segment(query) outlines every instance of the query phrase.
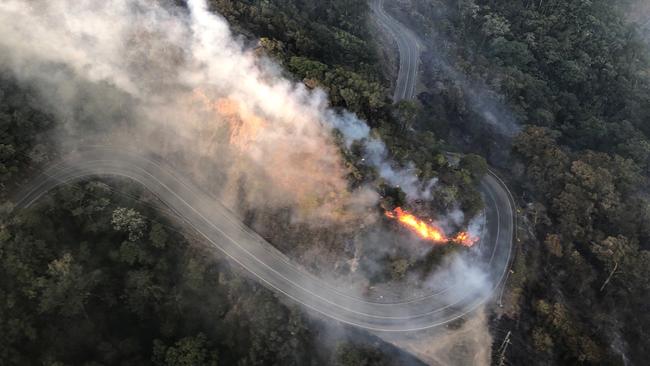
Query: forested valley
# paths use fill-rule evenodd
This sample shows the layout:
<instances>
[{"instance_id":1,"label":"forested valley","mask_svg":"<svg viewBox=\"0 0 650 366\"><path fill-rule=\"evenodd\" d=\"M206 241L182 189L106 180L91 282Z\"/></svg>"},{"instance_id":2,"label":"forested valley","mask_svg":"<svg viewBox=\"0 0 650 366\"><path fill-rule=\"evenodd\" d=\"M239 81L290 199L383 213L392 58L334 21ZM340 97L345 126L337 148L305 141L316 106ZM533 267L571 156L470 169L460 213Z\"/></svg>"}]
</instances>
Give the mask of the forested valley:
<instances>
[{"instance_id":1,"label":"forested valley","mask_svg":"<svg viewBox=\"0 0 650 366\"><path fill-rule=\"evenodd\" d=\"M32 208L13 214L9 203L2 205L3 224L0 228L0 331L0 365L272 365L380 365L418 363L414 358L365 333L326 324L252 280L244 271L228 262L161 207L155 197L133 184L116 178L80 182L61 187ZM212 1L212 8L230 20L243 41L284 65L292 74L287 75L325 89L335 105L348 108L369 119L393 114L365 24L369 12L365 1L298 2L274 1ZM0 195L5 203L21 188L21 184L60 153L51 136L67 133L37 89L19 83L11 74L0 69ZM79 106L72 117L93 127L91 107ZM384 120L386 127L394 121Z\"/></svg>"},{"instance_id":2,"label":"forested valley","mask_svg":"<svg viewBox=\"0 0 650 366\"><path fill-rule=\"evenodd\" d=\"M648 49L647 18L643 2L627 1L441 1L413 0L409 6L395 7L396 13L413 24L431 40L423 65L427 91L418 96L427 112L421 123L449 140L461 141L467 151L479 152L504 171L523 208L522 217L527 225L522 236L530 238L521 243L510 284L513 306L500 322L519 339L508 359L514 364L646 364L650 324L648 301L650 293L650 198L648 194L650 146L650 54ZM505 131L486 119L486 113L493 104L506 105L518 128ZM483 99L490 101L477 108L472 105L481 89ZM449 64L464 78L449 77ZM504 153L503 144L512 146Z\"/></svg>"},{"instance_id":3,"label":"forested valley","mask_svg":"<svg viewBox=\"0 0 650 366\"><path fill-rule=\"evenodd\" d=\"M389 10L419 33L427 48L422 57L419 101L394 104L389 100L390 75L368 24L369 10L366 0L212 1L211 8L224 16L245 42L282 65L290 78L327 92L333 106L348 109L366 120L400 161L414 161L421 177L437 176L451 187L446 193L451 201L460 200L465 211L476 212L482 208L473 176L485 168L481 155L503 175L521 208L517 248L504 303L493 323L512 332L513 342L506 355L510 364L644 364L650 340L650 195L650 38L646 21L632 0L521 1L489 0L413 0L392 4ZM337 339L320 321L311 318L304 310L281 299L218 256L157 207L156 198L129 183L115 179L83 182L58 189L32 208L11 217L8 205L2 205L3 222L0 231L0 364L91 365L113 364L210 365L384 365L417 362L386 344L362 334ZM36 91L19 83L0 69L0 195L4 203L38 168L57 156L50 137L63 131ZM359 155L349 154L351 185L376 178L359 163ZM463 169L451 168L444 160L445 149L474 153ZM384 186L383 199L387 205L403 204L403 193Z\"/></svg>"}]
</instances>

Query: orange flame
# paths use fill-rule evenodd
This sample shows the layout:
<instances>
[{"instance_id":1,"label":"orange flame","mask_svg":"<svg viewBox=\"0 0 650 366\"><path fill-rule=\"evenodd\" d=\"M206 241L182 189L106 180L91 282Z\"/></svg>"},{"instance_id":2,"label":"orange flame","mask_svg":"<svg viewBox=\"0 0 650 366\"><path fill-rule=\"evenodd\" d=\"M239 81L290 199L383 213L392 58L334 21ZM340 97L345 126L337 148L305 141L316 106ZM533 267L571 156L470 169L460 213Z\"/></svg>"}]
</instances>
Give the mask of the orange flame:
<instances>
[{"instance_id":1,"label":"orange flame","mask_svg":"<svg viewBox=\"0 0 650 366\"><path fill-rule=\"evenodd\" d=\"M471 246L479 239L472 236L467 232L460 232L453 237L447 237L447 236L442 229L411 214L399 207L398 207L391 211L386 211L385 214L388 218L395 219L403 225L413 231L423 239L428 240L437 244L443 244L449 242L465 246Z\"/></svg>"}]
</instances>

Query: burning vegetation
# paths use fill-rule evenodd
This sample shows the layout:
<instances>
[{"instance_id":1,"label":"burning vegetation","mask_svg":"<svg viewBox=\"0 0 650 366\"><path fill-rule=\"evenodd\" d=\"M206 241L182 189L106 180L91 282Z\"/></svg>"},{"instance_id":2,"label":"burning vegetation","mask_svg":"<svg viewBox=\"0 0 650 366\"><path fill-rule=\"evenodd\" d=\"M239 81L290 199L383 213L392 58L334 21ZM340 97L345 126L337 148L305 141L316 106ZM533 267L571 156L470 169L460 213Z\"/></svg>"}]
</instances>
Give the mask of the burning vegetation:
<instances>
[{"instance_id":1,"label":"burning vegetation","mask_svg":"<svg viewBox=\"0 0 650 366\"><path fill-rule=\"evenodd\" d=\"M414 232L421 238L440 245L451 243L469 247L473 245L479 239L465 231L461 231L452 237L447 236L442 229L436 226L431 220L427 221L421 219L399 207L398 207L390 211L386 211L384 216L397 221L403 226Z\"/></svg>"}]
</instances>

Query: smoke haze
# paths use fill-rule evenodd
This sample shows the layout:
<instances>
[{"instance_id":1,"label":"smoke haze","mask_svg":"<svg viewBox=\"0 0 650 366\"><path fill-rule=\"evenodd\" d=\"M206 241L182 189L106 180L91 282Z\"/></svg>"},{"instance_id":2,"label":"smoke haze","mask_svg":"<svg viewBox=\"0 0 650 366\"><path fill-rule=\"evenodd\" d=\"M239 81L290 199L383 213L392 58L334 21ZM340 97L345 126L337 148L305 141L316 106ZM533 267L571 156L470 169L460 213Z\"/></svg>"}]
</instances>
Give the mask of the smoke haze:
<instances>
[{"instance_id":1,"label":"smoke haze","mask_svg":"<svg viewBox=\"0 0 650 366\"><path fill-rule=\"evenodd\" d=\"M333 128L341 131L345 146L362 141L366 159L388 183L402 188L409 198L428 198L437 181L420 182L409 164L401 168L391 160L385 144L373 135L367 124L350 113L336 111L329 107L326 95L321 90L312 91L283 77L277 65L258 56L232 34L226 21L208 10L204 0L189 0L187 9L148 0L120 0L105 2L86 0L17 1L7 0L0 3L0 67L7 70L20 80L36 87L62 123L62 128L54 138L64 151L88 144L105 144L125 147L164 157L235 211L259 208L291 208L294 220L316 225L346 221L366 222L376 219L377 192L368 187L351 189L345 179L348 172L332 134ZM460 255L445 264L446 269L427 279L426 286L438 290L450 288L448 303L453 304L472 294L488 291L491 285L483 270L469 265ZM442 223L448 228L463 222L462 212L456 210Z\"/></svg>"},{"instance_id":2,"label":"smoke haze","mask_svg":"<svg viewBox=\"0 0 650 366\"><path fill-rule=\"evenodd\" d=\"M377 193L365 187L350 191L344 178L347 172L330 131L335 128L341 131L348 146L355 141L364 140L367 159L390 184L400 186L410 198L426 198L435 181L420 183L409 167L399 168L389 158L383 142L371 136L367 125L350 113L339 113L330 109L324 92L307 90L304 86L281 77L278 68L268 60L259 58L232 35L225 20L209 11L204 1L188 1L188 10L145 0L122 0L99 4L94 1L6 1L0 4L0 28L2 32L0 65L14 73L19 79L36 85L75 139L60 139L62 145L102 142L123 146L136 146L141 151L176 157L176 162L187 169L231 206L243 201L249 206L294 207L297 219L348 219L359 216L378 201Z\"/></svg>"}]
</instances>

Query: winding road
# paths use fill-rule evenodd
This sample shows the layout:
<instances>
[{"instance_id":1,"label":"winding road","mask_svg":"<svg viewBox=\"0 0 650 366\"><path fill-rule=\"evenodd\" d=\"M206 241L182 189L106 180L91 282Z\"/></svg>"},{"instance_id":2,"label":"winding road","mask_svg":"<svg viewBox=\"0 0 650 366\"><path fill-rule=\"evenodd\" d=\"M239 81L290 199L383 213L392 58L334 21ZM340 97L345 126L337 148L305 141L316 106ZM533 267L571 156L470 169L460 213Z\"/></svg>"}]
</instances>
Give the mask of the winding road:
<instances>
[{"instance_id":1,"label":"winding road","mask_svg":"<svg viewBox=\"0 0 650 366\"><path fill-rule=\"evenodd\" d=\"M414 98L417 81L420 52L420 43L417 36L409 29L386 13L383 7L385 0L371 0L370 7L378 23L397 44L399 52L399 69L395 88L393 98L395 102L402 100L409 100Z\"/></svg>"},{"instance_id":2,"label":"winding road","mask_svg":"<svg viewBox=\"0 0 650 366\"><path fill-rule=\"evenodd\" d=\"M513 241L514 219L514 206L506 186L492 171L481 180L480 190L486 206L486 223L480 243L471 249L471 264L482 269L486 277L481 283L490 283L489 288L477 288L458 286L449 286L423 296L389 302L383 302L353 294L307 272L245 225L221 203L177 172L162 160L121 149L95 147L78 151L52 165L28 183L16 198L15 209L30 207L44 195L58 186L91 177L118 176L133 180L152 192L188 226L233 261L250 272L260 283L306 307L340 322L375 331L400 332L420 330L440 325L461 317L491 298L504 279L509 265ZM400 53L400 68L394 97L395 101L413 98L416 84L419 53L417 37L404 26L386 14L383 9L383 0L373 0L371 6L380 23L396 39Z\"/></svg>"},{"instance_id":3,"label":"winding road","mask_svg":"<svg viewBox=\"0 0 650 366\"><path fill-rule=\"evenodd\" d=\"M116 176L127 178L142 185L149 190L190 227L210 244L247 270L266 286L315 311L344 323L375 331L414 331L428 328L449 322L470 312L489 298L502 280L509 262L513 230L512 208L508 194L495 176L487 175L481 183L481 191L486 202L486 229L480 245L475 246L474 265L483 267L491 287L478 291L455 287L444 288L425 296L391 302L380 302L349 293L307 272L242 223L234 214L207 193L178 174L163 161L121 149L99 148L90 148L75 153L52 165L29 183L18 196L15 204L17 209L29 207L53 188L74 181L91 177Z\"/></svg>"},{"instance_id":4,"label":"winding road","mask_svg":"<svg viewBox=\"0 0 650 366\"><path fill-rule=\"evenodd\" d=\"M380 26L395 42L398 46L399 60L400 60L396 84L392 101L397 102L401 100L410 100L415 98L415 88L417 84L420 53L422 45L418 36L407 27L387 13L384 8L384 0L370 0L370 7L375 19ZM488 179L492 180L500 185L499 190L506 194L510 202L510 206L502 205L501 210L512 210L511 215L513 219L513 226L516 231L516 215L514 212L515 203L513 197L505 183L492 170L488 170L488 175L484 180ZM508 277L508 271L506 271L506 276L501 281L501 292L498 302L501 307L501 298L505 289L505 283ZM512 240L507 244L511 251L512 248ZM453 153L446 154L452 156L459 154ZM485 200L485 189L482 193ZM516 235L513 231L513 240Z\"/></svg>"}]
</instances>

